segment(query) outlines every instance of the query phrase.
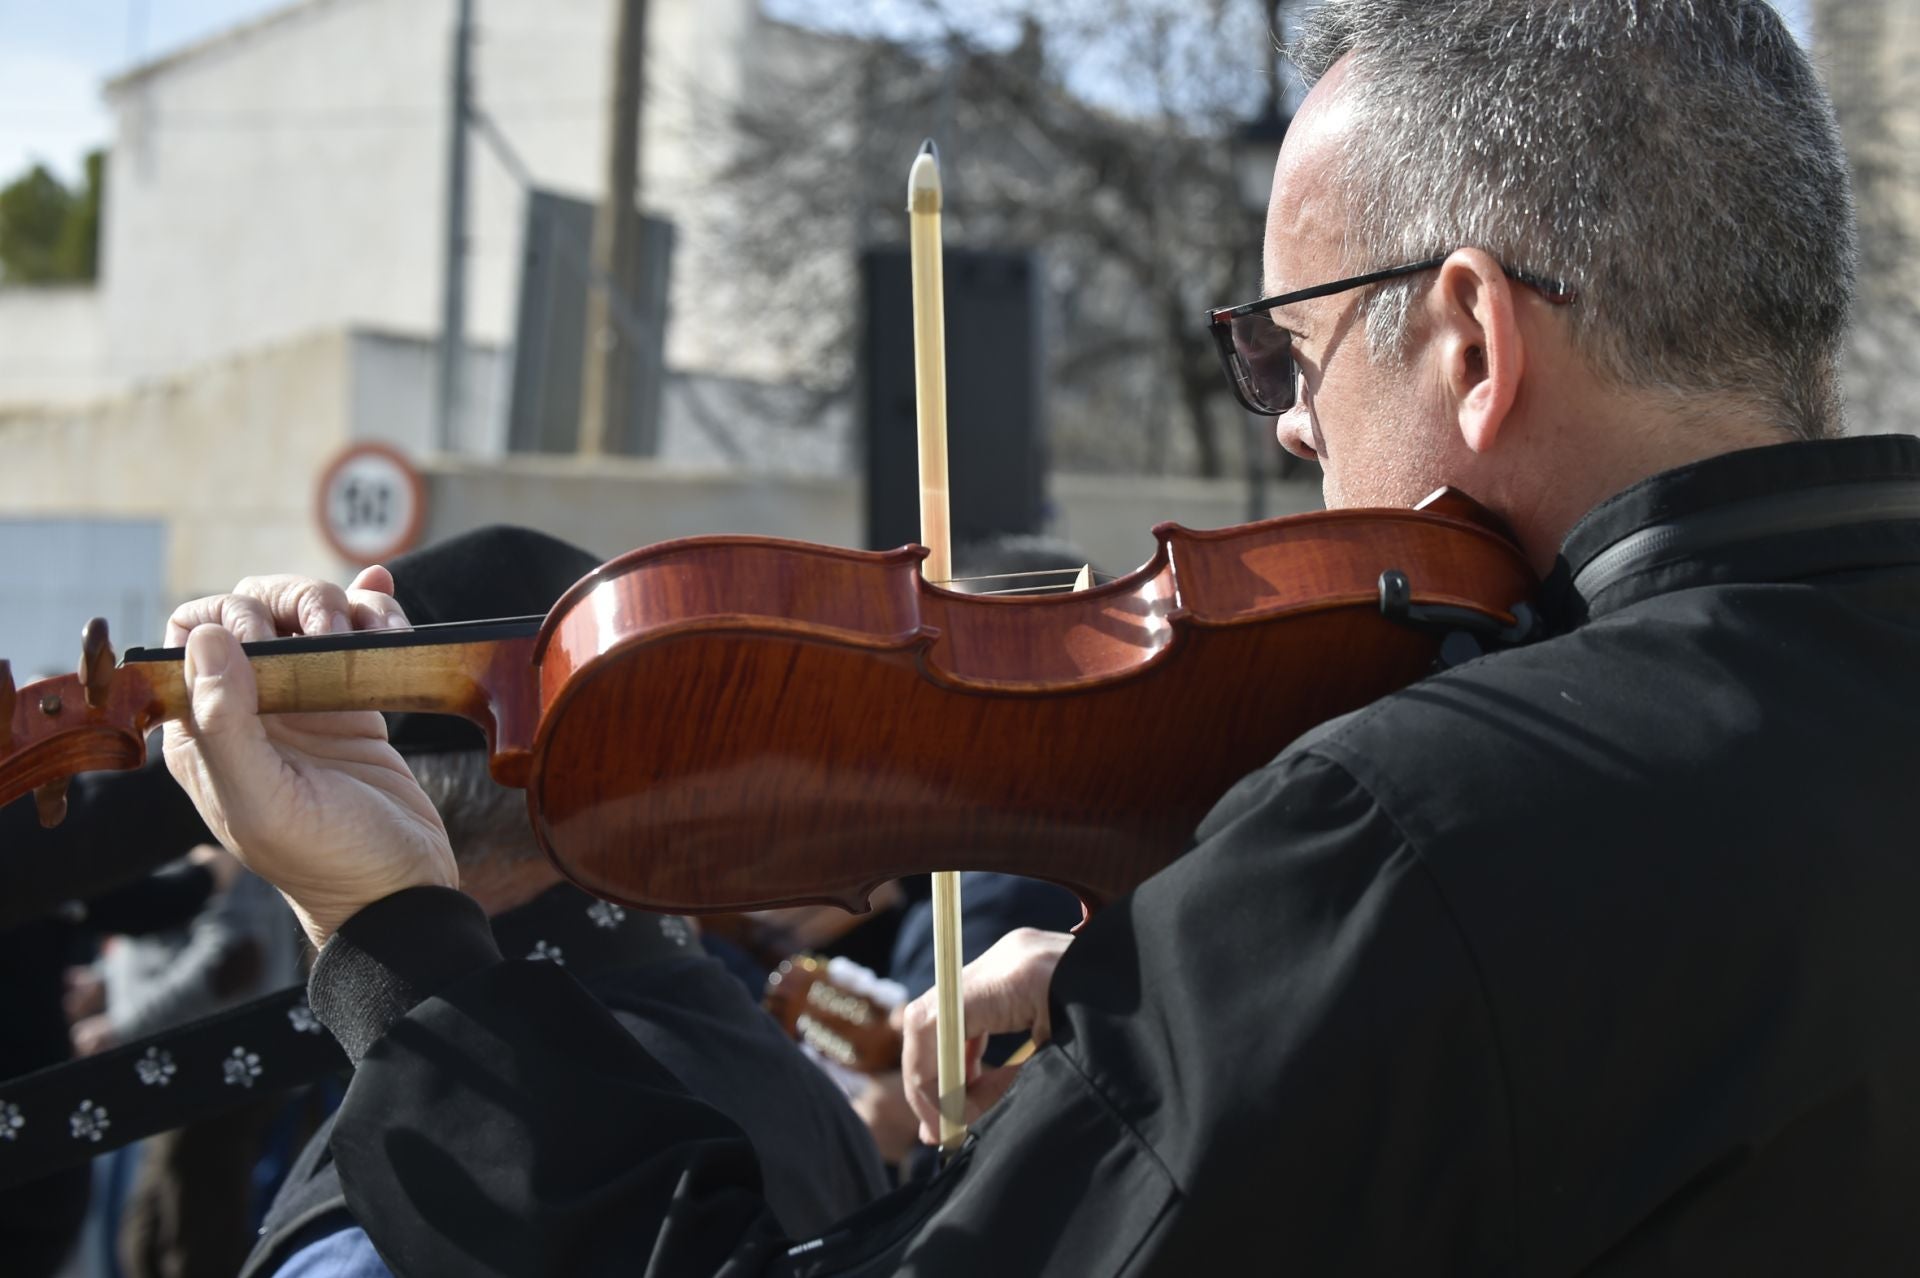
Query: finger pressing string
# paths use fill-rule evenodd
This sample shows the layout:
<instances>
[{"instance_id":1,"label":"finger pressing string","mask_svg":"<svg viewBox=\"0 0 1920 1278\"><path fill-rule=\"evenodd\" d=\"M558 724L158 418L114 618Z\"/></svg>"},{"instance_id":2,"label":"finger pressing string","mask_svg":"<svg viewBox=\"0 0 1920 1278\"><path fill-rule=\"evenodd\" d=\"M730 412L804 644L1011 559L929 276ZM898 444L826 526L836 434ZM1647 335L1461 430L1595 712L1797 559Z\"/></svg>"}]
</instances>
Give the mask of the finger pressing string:
<instances>
[{"instance_id":1,"label":"finger pressing string","mask_svg":"<svg viewBox=\"0 0 1920 1278\"><path fill-rule=\"evenodd\" d=\"M234 594L259 599L267 607L281 633L312 634L342 633L351 629L350 604L345 590L332 583L309 578L281 574L246 578L236 586Z\"/></svg>"}]
</instances>

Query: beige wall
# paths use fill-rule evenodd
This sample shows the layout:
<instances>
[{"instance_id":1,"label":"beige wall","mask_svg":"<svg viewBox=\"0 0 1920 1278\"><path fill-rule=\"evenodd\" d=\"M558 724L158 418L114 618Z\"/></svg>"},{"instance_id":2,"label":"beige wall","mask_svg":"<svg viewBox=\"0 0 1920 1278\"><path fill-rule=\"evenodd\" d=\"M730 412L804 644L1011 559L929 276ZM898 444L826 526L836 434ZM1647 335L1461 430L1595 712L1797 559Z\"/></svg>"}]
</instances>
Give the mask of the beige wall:
<instances>
[{"instance_id":1,"label":"beige wall","mask_svg":"<svg viewBox=\"0 0 1920 1278\"><path fill-rule=\"evenodd\" d=\"M157 518L168 525L167 580L177 598L226 588L244 574L269 568L332 573L339 568L322 540L312 514L314 484L325 462L347 439L348 339L337 334L293 342L240 359L203 365L184 378L156 383L135 392L70 408L0 409L0 510L8 516Z\"/></svg>"},{"instance_id":2,"label":"beige wall","mask_svg":"<svg viewBox=\"0 0 1920 1278\"><path fill-rule=\"evenodd\" d=\"M390 374L388 340L377 335L338 333L299 338L239 358L211 361L175 378L77 406L0 409L0 517L153 519L167 529L166 586L173 599L222 590L251 572L288 571L344 579L352 570L328 549L314 519L314 495L319 476L336 451L359 438L386 438L416 450L391 419L369 420L357 392L369 376ZM420 462L429 490L429 539L497 521L535 525L608 557L639 545L695 534L744 532L844 545L861 544L864 522L862 486L857 477L758 474L698 469L647 459L516 456L495 460L429 456ZM1056 474L1050 485L1056 533L1073 541L1104 571L1125 572L1153 554L1152 524L1166 519L1205 529L1244 521L1248 494L1240 482ZM1318 507L1318 486L1296 482L1271 488L1268 508L1275 515Z\"/></svg>"},{"instance_id":3,"label":"beige wall","mask_svg":"<svg viewBox=\"0 0 1920 1278\"><path fill-rule=\"evenodd\" d=\"M1220 528L1248 521L1248 489L1244 480L1207 480L1191 478L1056 474L1049 479L1049 490L1056 516L1054 532L1079 546L1102 571L1124 573L1144 562L1157 548L1151 530L1155 522L1172 521L1193 529ZM1322 509L1317 472L1312 480L1268 484L1265 513L1270 517Z\"/></svg>"},{"instance_id":4,"label":"beige wall","mask_svg":"<svg viewBox=\"0 0 1920 1278\"><path fill-rule=\"evenodd\" d=\"M451 459L429 463L429 537L442 537L495 521L533 525L609 557L624 550L680 536L728 532L751 533L851 546L861 545L864 521L862 488L857 478L782 478L676 472L643 460L515 457L492 463ZM1244 522L1248 490L1240 482L1057 475L1050 480L1057 533L1076 543L1102 571L1124 573L1153 554L1152 524L1166 519L1205 529ZM1318 485L1292 482L1269 490L1269 512L1278 515L1319 508Z\"/></svg>"},{"instance_id":5,"label":"beige wall","mask_svg":"<svg viewBox=\"0 0 1920 1278\"><path fill-rule=\"evenodd\" d=\"M90 399L110 389L104 358L104 314L99 293L91 286L0 286L0 404L70 404Z\"/></svg>"},{"instance_id":6,"label":"beige wall","mask_svg":"<svg viewBox=\"0 0 1920 1278\"><path fill-rule=\"evenodd\" d=\"M319 329L358 326L424 336L439 329L453 0L305 0L112 82L106 90L116 121L102 226L109 372L122 380L166 375L205 359ZM679 322L669 334L671 363L698 366L711 282L697 279L697 263L715 261L705 209L714 172L730 158L728 112L741 88L744 48L767 35L752 0L657 0L650 8L641 200L677 221L680 249L673 287ZM613 6L605 0L489 0L478 6L472 65L477 102L504 133L537 186L595 200L602 185ZM509 340L521 262L522 189L478 133L471 136L467 320L469 340L494 344Z\"/></svg>"},{"instance_id":7,"label":"beige wall","mask_svg":"<svg viewBox=\"0 0 1920 1278\"><path fill-rule=\"evenodd\" d=\"M858 488L851 478L804 479L676 471L643 459L514 456L496 461L437 459L427 463L429 498L428 537L436 539L490 523L512 523L537 527L608 557L628 549L676 537L721 532L751 533L847 545L858 544L861 522Z\"/></svg>"}]
</instances>

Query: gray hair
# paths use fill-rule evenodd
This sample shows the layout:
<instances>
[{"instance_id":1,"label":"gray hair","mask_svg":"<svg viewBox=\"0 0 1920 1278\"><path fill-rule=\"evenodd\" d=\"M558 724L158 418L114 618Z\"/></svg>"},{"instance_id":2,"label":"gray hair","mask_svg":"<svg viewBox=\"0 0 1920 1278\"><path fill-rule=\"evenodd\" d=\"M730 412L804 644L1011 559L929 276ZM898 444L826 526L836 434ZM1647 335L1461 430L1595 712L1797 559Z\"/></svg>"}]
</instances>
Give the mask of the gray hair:
<instances>
[{"instance_id":1,"label":"gray hair","mask_svg":"<svg viewBox=\"0 0 1920 1278\"><path fill-rule=\"evenodd\" d=\"M1349 52L1355 128L1340 177L1355 200L1357 271L1478 247L1514 269L1574 287L1570 332L1596 370L1623 386L1693 397L1720 394L1745 400L1791 434L1811 439L1839 432L1842 414L1838 369L1853 296L1856 238L1848 169L1830 102L1806 55L1765 0L1332 0L1308 15L1292 58L1311 83ZM1369 340L1378 355L1405 350L1412 298L1427 278L1380 287L1366 302Z\"/></svg>"},{"instance_id":2,"label":"gray hair","mask_svg":"<svg viewBox=\"0 0 1920 1278\"><path fill-rule=\"evenodd\" d=\"M537 858L540 854L529 828L525 794L495 782L487 770L487 755L479 750L407 754L404 758L430 801L441 815L457 863L463 868L489 864L504 864Z\"/></svg>"}]
</instances>

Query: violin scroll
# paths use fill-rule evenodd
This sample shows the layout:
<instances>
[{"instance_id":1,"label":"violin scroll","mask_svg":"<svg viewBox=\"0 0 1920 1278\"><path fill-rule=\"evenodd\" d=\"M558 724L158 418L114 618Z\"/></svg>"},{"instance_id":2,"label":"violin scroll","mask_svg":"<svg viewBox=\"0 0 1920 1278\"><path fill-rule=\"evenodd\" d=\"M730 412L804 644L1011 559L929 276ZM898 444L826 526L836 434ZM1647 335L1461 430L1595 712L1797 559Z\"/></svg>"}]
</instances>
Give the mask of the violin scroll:
<instances>
[{"instance_id":1,"label":"violin scroll","mask_svg":"<svg viewBox=\"0 0 1920 1278\"><path fill-rule=\"evenodd\" d=\"M145 759L145 733L162 715L162 703L147 672L116 666L106 620L95 617L84 626L77 672L15 687L8 664L0 661L0 802L9 802L31 791L42 826L58 825L67 812L67 778L81 771L126 769L139 766Z\"/></svg>"}]
</instances>

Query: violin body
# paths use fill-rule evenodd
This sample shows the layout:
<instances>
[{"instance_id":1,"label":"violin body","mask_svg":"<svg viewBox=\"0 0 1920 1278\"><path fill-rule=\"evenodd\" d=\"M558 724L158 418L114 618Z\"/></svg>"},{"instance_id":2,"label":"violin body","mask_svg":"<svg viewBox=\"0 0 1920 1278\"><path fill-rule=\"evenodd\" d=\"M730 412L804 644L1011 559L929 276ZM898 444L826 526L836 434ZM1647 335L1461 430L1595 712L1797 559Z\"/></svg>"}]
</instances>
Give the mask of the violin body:
<instances>
[{"instance_id":1,"label":"violin body","mask_svg":"<svg viewBox=\"0 0 1920 1278\"><path fill-rule=\"evenodd\" d=\"M262 713L378 708L464 715L487 732L495 778L526 789L534 836L567 877L598 896L646 909L704 914L825 901L859 913L881 881L936 869L997 871L1053 880L1075 892L1090 911L1116 899L1180 854L1213 802L1307 729L1413 682L1432 668L1441 638L1384 616L1383 572L1402 573L1401 602L1506 624L1537 584L1522 554L1471 500L1443 492L1417 510L1337 510L1200 533L1163 523L1153 559L1125 577L1074 593L1004 597L964 594L927 583L918 546L880 554L757 537L695 537L637 550L591 572L540 619L249 643ZM88 626L79 673L16 689L0 667L0 802L34 789L46 823L60 819L65 777L80 770L138 766L152 725L187 714L180 650L131 653L116 667L99 622Z\"/></svg>"},{"instance_id":2,"label":"violin body","mask_svg":"<svg viewBox=\"0 0 1920 1278\"><path fill-rule=\"evenodd\" d=\"M1534 589L1531 570L1512 543L1469 514L1369 510L1294 516L1212 533L1158 525L1158 553L1136 572L1088 591L1012 598L959 594L924 581L919 547L878 554L749 537L701 537L642 549L606 564L558 601L533 645L541 707L525 782L535 835L559 867L588 892L643 908L687 913L825 900L859 912L878 882L932 868L995 871L1052 879L1075 892L1090 911L1114 900L1180 854L1211 804L1305 730L1412 682L1432 668L1439 640L1381 616L1379 576L1388 567L1404 572L1423 600L1500 615Z\"/></svg>"}]
</instances>

